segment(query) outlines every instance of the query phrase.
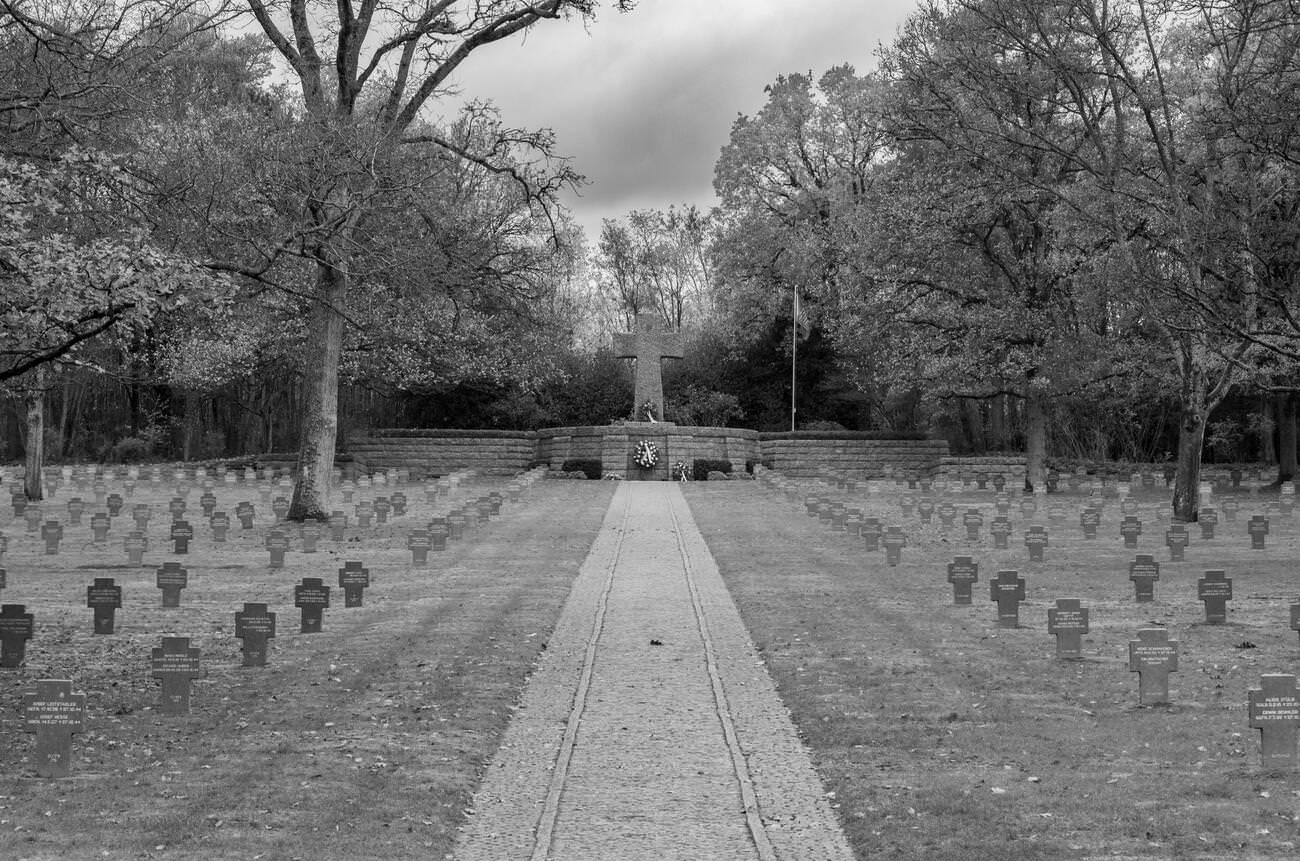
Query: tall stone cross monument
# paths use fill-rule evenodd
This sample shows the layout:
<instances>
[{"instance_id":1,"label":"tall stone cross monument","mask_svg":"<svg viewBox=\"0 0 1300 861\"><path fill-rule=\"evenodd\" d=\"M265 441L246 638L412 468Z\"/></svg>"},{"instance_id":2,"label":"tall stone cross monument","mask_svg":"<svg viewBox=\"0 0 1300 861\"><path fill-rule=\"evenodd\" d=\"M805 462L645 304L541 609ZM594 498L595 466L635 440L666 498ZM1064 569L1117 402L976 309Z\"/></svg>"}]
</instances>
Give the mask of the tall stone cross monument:
<instances>
[{"instance_id":1,"label":"tall stone cross monument","mask_svg":"<svg viewBox=\"0 0 1300 861\"><path fill-rule=\"evenodd\" d=\"M666 331L659 315L642 313L636 317L634 334L615 334L614 339L616 357L635 359L635 385L634 408L636 420L646 420L643 407L647 403L652 404L655 420L663 421L664 401L662 383L662 360L666 358L684 358L683 338L679 332Z\"/></svg>"}]
</instances>

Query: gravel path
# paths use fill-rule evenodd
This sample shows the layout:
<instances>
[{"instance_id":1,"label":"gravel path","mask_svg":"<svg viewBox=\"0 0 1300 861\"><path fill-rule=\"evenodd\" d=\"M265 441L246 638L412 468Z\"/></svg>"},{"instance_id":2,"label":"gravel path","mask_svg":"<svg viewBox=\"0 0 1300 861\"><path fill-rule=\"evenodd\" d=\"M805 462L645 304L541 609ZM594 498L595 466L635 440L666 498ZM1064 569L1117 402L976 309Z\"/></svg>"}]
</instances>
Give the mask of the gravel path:
<instances>
[{"instance_id":1,"label":"gravel path","mask_svg":"<svg viewBox=\"0 0 1300 861\"><path fill-rule=\"evenodd\" d=\"M570 861L708 859L756 861L849 861L851 854L788 715L743 626L677 485L667 482L625 482L619 488L545 652L526 686L521 704L483 780L454 857L460 861Z\"/></svg>"}]
</instances>

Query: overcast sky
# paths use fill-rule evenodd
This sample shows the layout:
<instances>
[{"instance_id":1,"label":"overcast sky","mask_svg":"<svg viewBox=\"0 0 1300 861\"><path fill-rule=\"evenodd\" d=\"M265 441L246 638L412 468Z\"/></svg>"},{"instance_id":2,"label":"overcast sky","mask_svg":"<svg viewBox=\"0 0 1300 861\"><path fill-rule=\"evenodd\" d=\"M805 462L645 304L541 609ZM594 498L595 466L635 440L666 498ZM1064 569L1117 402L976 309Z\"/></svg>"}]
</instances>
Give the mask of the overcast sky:
<instances>
[{"instance_id":1,"label":"overcast sky","mask_svg":"<svg viewBox=\"0 0 1300 861\"><path fill-rule=\"evenodd\" d=\"M631 209L665 208L670 204L693 203L705 208L716 204L712 191L713 166L738 114L752 115L766 102L763 88L781 74L810 71L815 75L846 61L862 72L873 67L876 46L889 42L918 0L641 0L633 11L623 15L607 7L586 31L580 21L542 22L524 39L487 46L467 59L455 78L463 96L493 101L511 126L552 128L558 136L558 148L591 183L568 203L594 245L602 218L623 216Z\"/></svg>"}]
</instances>

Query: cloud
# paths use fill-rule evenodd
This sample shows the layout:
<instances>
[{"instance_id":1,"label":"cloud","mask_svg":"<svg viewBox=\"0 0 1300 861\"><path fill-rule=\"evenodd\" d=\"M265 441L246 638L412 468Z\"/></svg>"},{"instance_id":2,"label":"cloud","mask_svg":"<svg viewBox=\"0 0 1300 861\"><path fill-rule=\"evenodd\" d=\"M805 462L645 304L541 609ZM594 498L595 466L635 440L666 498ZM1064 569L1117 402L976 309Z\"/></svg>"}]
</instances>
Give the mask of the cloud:
<instances>
[{"instance_id":1,"label":"cloud","mask_svg":"<svg viewBox=\"0 0 1300 861\"><path fill-rule=\"evenodd\" d=\"M890 40L916 0L803 0L796 4L781 0L643 0L633 12L622 15L606 8L585 32L580 21L544 22L523 40L484 48L468 60L455 80L465 96L493 100L510 124L555 129L559 147L592 182L571 205L593 240L601 218L620 215L633 208L662 208L675 201L712 206L712 168L738 114L755 112L765 101L764 87L781 74L810 71L816 74L845 61L864 71L872 65L876 45Z\"/></svg>"}]
</instances>

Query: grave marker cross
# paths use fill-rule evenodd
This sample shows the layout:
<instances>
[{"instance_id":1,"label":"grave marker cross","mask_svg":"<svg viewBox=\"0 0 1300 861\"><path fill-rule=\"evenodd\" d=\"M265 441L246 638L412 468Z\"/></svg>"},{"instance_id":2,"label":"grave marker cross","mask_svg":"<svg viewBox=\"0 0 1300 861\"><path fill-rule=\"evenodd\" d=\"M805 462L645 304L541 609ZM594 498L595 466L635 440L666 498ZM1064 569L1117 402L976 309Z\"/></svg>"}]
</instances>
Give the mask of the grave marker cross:
<instances>
[{"instance_id":1,"label":"grave marker cross","mask_svg":"<svg viewBox=\"0 0 1300 861\"><path fill-rule=\"evenodd\" d=\"M1080 599L1058 599L1055 607L1048 610L1048 632L1055 635L1057 639L1057 657L1066 660L1081 660L1081 635L1089 632L1089 609L1081 607Z\"/></svg>"},{"instance_id":2,"label":"grave marker cross","mask_svg":"<svg viewBox=\"0 0 1300 861\"><path fill-rule=\"evenodd\" d=\"M37 681L37 690L24 695L25 729L36 734L35 765L38 776L47 778L67 776L69 772L72 734L84 731L85 694L72 692L70 680L47 680Z\"/></svg>"},{"instance_id":3,"label":"grave marker cross","mask_svg":"<svg viewBox=\"0 0 1300 861\"><path fill-rule=\"evenodd\" d=\"M34 630L34 616L26 611L25 605L17 604L0 605L0 668L18 668L24 659L26 641L31 638Z\"/></svg>"},{"instance_id":4,"label":"grave marker cross","mask_svg":"<svg viewBox=\"0 0 1300 861\"><path fill-rule=\"evenodd\" d=\"M1300 693L1297 689L1296 676L1287 674L1263 674L1261 678L1261 688L1250 690L1248 696L1249 726L1261 731L1261 764L1264 768L1293 769L1297 762L1297 729L1300 725Z\"/></svg>"},{"instance_id":5,"label":"grave marker cross","mask_svg":"<svg viewBox=\"0 0 1300 861\"><path fill-rule=\"evenodd\" d=\"M1168 683L1169 674L1178 670L1178 642L1168 640L1168 631L1163 628L1148 628L1138 630L1138 640L1129 642L1129 670L1139 674L1139 703L1144 706L1169 702Z\"/></svg>"},{"instance_id":6,"label":"grave marker cross","mask_svg":"<svg viewBox=\"0 0 1300 861\"><path fill-rule=\"evenodd\" d=\"M200 649L191 646L189 637L164 637L161 646L152 650L152 677L161 680L160 710L166 714L187 714L190 710L190 689L192 680L200 677Z\"/></svg>"},{"instance_id":7,"label":"grave marker cross","mask_svg":"<svg viewBox=\"0 0 1300 861\"><path fill-rule=\"evenodd\" d=\"M990 581L991 600L998 604L998 623L1000 627L1014 628L1018 626L1019 603L1025 600L1026 595L1024 579L1019 577L1018 572L1014 570L1000 570L995 580Z\"/></svg>"},{"instance_id":8,"label":"grave marker cross","mask_svg":"<svg viewBox=\"0 0 1300 861\"><path fill-rule=\"evenodd\" d=\"M634 403L638 419L645 419L639 412L647 403L651 404L655 420L663 420L662 360L669 358L684 358L684 342L680 333L665 331L658 314L642 314L636 315L635 334L620 333L614 335L615 355L619 358L630 358L635 360Z\"/></svg>"},{"instance_id":9,"label":"grave marker cross","mask_svg":"<svg viewBox=\"0 0 1300 861\"><path fill-rule=\"evenodd\" d=\"M1226 602L1232 599L1232 580L1226 577L1225 570L1207 570L1204 577L1197 581L1198 593L1198 598L1205 604L1206 624L1221 624L1226 622Z\"/></svg>"}]
</instances>

